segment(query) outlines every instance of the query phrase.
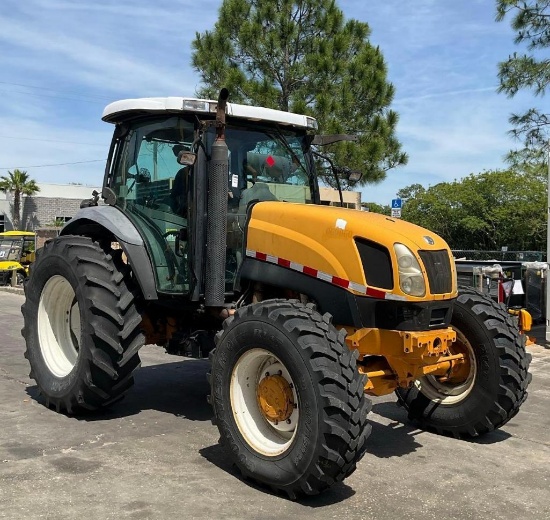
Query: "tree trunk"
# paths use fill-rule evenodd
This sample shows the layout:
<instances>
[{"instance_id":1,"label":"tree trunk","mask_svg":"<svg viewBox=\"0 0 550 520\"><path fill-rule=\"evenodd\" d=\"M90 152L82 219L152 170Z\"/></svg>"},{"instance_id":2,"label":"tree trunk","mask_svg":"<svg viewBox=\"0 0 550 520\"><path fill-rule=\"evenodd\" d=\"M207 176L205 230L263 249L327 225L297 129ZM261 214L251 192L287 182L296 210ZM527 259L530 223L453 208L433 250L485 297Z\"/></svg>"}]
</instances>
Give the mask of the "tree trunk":
<instances>
[{"instance_id":1,"label":"tree trunk","mask_svg":"<svg viewBox=\"0 0 550 520\"><path fill-rule=\"evenodd\" d=\"M15 230L19 230L20 224L20 201L21 195L20 191L16 189L14 192L13 209L12 221L14 229Z\"/></svg>"}]
</instances>

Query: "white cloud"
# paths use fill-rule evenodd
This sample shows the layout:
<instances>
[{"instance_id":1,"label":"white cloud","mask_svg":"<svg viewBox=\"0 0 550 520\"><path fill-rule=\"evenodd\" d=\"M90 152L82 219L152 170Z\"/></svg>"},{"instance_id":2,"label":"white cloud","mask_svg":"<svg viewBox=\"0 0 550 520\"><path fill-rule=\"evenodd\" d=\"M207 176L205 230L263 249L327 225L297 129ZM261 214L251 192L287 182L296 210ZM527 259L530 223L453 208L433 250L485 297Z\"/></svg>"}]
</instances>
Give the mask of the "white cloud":
<instances>
[{"instance_id":1,"label":"white cloud","mask_svg":"<svg viewBox=\"0 0 550 520\"><path fill-rule=\"evenodd\" d=\"M200 78L191 68L191 43L197 33L213 27L221 0L129 0L82 2L62 0L3 0L0 18L0 66L4 83L0 83L0 136L25 137L30 140L0 139L0 168L101 159L106 157L112 127L100 121L102 109L110 101L126 97L194 94ZM366 187L363 200L389 201L398 189L415 182L433 184L502 165L502 156L515 144L506 136L508 114L528 106L528 97L511 100L495 93L497 64L515 50L512 33L507 23L494 23L494 2L471 0L462 2L383 0L342 0L339 4L346 16L368 22L372 29L371 43L380 46L388 65L390 79L397 89L394 107L399 113L398 135L410 157L409 165L389 173L387 180L377 187ZM88 163L79 165L29 169L32 176L42 182L82 182L98 184L103 174L101 163Z\"/></svg>"},{"instance_id":2,"label":"white cloud","mask_svg":"<svg viewBox=\"0 0 550 520\"><path fill-rule=\"evenodd\" d=\"M8 1L12 8L4 9L0 21L0 41L14 53L23 54L32 60L32 67L26 67L24 59L19 65L29 75L30 69L43 75L102 91L135 95L171 94L194 91L197 80L189 74L190 42L196 31L209 27L214 23L217 12L217 2L179 2L116 2L77 3L73 2L32 0L23 3Z\"/></svg>"},{"instance_id":3,"label":"white cloud","mask_svg":"<svg viewBox=\"0 0 550 520\"><path fill-rule=\"evenodd\" d=\"M390 79L397 88L393 107L400 116L397 130L398 136L410 158L408 165L388 173L387 179L380 184L363 188L363 200L388 203L400 188L418 182L426 186L461 178L469 174L504 167L503 156L517 144L506 134L510 127L508 120L510 112L521 112L534 102L531 96L522 94L511 100L498 92L497 64L517 49L513 43L514 35L507 23L495 23L495 3L484 0L470 0L463 2L443 2L435 0L418 0L414 2L404 2L396 0L372 0L367 3L356 1L344 3L346 15L365 19L372 28L372 43L380 46L388 65Z\"/></svg>"},{"instance_id":4,"label":"white cloud","mask_svg":"<svg viewBox=\"0 0 550 520\"><path fill-rule=\"evenodd\" d=\"M78 2L59 0L4 0L0 17L0 64L3 73L0 85L0 137L0 170L0 174L17 167L27 168L32 177L41 182L81 182L96 185L103 177L103 162L106 157L113 127L100 121L103 107L112 100L131 97L194 94L199 78L190 68L191 42L196 32L212 27L217 17L218 1L207 0L199 3L189 1L99 0L92 2ZM60 163L78 163L82 164L46 167L37 166ZM92 163L81 161L100 160Z\"/></svg>"},{"instance_id":5,"label":"white cloud","mask_svg":"<svg viewBox=\"0 0 550 520\"><path fill-rule=\"evenodd\" d=\"M8 27L0 33L0 39L14 46L21 47L42 56L50 56L49 61L41 66L42 72L51 71L64 78L70 77L72 82L112 91L142 90L149 91L155 88L171 90L178 88L177 78L170 74L168 69L140 62L131 57L110 49L96 41L84 41L79 38L62 34L54 35L51 29L38 34L32 29L0 16L0 25ZM52 71L51 67L52 63L62 63L65 68ZM135 86L129 89L130 84Z\"/></svg>"},{"instance_id":6,"label":"white cloud","mask_svg":"<svg viewBox=\"0 0 550 520\"><path fill-rule=\"evenodd\" d=\"M406 97L397 97L394 101L393 105L397 107L403 104L408 103L412 101L420 101L432 99L437 98L443 98L453 96L458 96L468 94L477 93L496 92L497 85L489 87L483 87L466 89L450 91L436 92L421 95Z\"/></svg>"},{"instance_id":7,"label":"white cloud","mask_svg":"<svg viewBox=\"0 0 550 520\"><path fill-rule=\"evenodd\" d=\"M510 127L508 122L509 101L503 96L498 96L490 91L466 92L459 94L451 94L451 103L446 95L434 96L429 99L411 100L403 106L399 105L400 121L398 127L398 136L409 156L409 165L389 172L386 180L375 186L370 186L363 189L363 200L369 201L373 200L386 205L399 189L417 182L427 187L442 182L448 182L487 170L505 168L504 155L517 145L507 133ZM531 97L520 95L517 101L517 108L528 107Z\"/></svg>"}]
</instances>

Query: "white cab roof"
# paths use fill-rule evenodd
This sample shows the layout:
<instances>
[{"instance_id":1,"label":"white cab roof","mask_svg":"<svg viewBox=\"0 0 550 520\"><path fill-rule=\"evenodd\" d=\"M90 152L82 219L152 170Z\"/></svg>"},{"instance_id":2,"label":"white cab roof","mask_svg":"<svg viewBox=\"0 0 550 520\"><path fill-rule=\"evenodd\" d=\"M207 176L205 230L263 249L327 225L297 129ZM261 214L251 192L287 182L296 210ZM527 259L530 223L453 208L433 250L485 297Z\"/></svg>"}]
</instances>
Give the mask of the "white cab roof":
<instances>
[{"instance_id":1,"label":"white cab roof","mask_svg":"<svg viewBox=\"0 0 550 520\"><path fill-rule=\"evenodd\" d=\"M141 113L145 112L154 113L172 112L205 113L215 115L217 102L210 100L203 100L194 98L174 97L166 97L164 98L150 98L130 99L113 102L104 109L102 119L108 122L115 123L126 118L133 112ZM256 121L267 121L299 127L317 129L317 124L315 119L308 116L266 108L232 103L227 103L226 115Z\"/></svg>"}]
</instances>

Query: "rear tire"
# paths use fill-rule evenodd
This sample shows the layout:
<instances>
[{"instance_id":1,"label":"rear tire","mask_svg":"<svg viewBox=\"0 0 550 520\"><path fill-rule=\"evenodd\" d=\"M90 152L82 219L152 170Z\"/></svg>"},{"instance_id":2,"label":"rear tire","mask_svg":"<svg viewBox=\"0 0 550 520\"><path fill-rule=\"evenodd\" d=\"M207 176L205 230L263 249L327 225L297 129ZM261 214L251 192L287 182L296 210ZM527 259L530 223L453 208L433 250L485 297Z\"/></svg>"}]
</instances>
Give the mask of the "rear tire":
<instances>
[{"instance_id":1,"label":"rear tire","mask_svg":"<svg viewBox=\"0 0 550 520\"><path fill-rule=\"evenodd\" d=\"M328 314L321 316L312 307L285 300L269 300L239 309L234 316L225 321L223 331L218 334L215 351L212 356L211 400L222 443L228 447L232 458L245 477L251 478L293 498L298 494L316 494L352 474L365 451L366 440L372 428L365 421L371 404L364 395L365 376L359 374L356 367L357 351L351 352L344 342L345 334L335 329Z\"/></svg>"},{"instance_id":2,"label":"rear tire","mask_svg":"<svg viewBox=\"0 0 550 520\"><path fill-rule=\"evenodd\" d=\"M78 236L61 236L49 242L38 253L25 288L26 300L22 307L24 322L22 333L26 341L26 355L31 367L30 377L35 380L49 407L72 414L105 407L122 397L133 384L133 372L140 364L138 350L144 343L144 337L140 330L141 317L137 311L127 274L128 268L114 252L110 254L89 238Z\"/></svg>"},{"instance_id":3,"label":"rear tire","mask_svg":"<svg viewBox=\"0 0 550 520\"><path fill-rule=\"evenodd\" d=\"M457 342L453 345L454 353L464 352L469 360L468 367L459 381L452 384L433 376L426 376L415 382L415 386L409 389L398 389L396 393L401 404L408 410L409 418L418 424L421 428L460 438L475 437L489 432L504 425L516 414L527 396L527 387L532 378L528 371L530 356L525 350L525 336L521 334L505 308L474 289L461 287L454 307L451 324L457 333Z\"/></svg>"}]
</instances>

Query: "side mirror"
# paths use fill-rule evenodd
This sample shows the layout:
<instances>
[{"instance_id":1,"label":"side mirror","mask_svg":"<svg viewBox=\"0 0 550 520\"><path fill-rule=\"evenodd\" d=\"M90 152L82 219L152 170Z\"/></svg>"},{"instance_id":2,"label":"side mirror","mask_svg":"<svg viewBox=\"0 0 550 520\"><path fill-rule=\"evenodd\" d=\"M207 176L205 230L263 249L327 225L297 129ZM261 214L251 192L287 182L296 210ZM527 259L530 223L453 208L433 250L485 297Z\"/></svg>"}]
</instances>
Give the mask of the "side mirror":
<instances>
[{"instance_id":1,"label":"side mirror","mask_svg":"<svg viewBox=\"0 0 550 520\"><path fill-rule=\"evenodd\" d=\"M178 154L177 158L177 162L181 165L186 166L192 166L196 163L197 154L192 152L182 150Z\"/></svg>"},{"instance_id":2,"label":"side mirror","mask_svg":"<svg viewBox=\"0 0 550 520\"><path fill-rule=\"evenodd\" d=\"M355 183L360 181L363 175L362 172L358 171L355 171L351 170L348 175L347 178L348 181L352 183Z\"/></svg>"},{"instance_id":3,"label":"side mirror","mask_svg":"<svg viewBox=\"0 0 550 520\"><path fill-rule=\"evenodd\" d=\"M361 180L363 173L359 171L355 170L352 170L348 167L337 167L336 170L338 172L350 183L353 184Z\"/></svg>"}]
</instances>

